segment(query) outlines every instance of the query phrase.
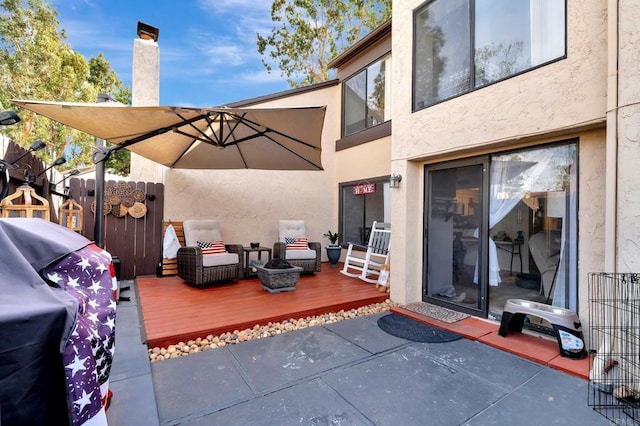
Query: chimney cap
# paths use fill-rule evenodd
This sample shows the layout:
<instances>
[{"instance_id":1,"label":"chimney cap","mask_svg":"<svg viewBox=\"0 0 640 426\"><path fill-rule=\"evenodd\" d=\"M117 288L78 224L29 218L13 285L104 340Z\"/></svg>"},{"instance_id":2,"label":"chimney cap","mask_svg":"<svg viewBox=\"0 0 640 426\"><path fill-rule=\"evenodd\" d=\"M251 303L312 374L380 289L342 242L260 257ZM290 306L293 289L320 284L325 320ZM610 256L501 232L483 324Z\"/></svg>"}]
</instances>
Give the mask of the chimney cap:
<instances>
[{"instance_id":1,"label":"chimney cap","mask_svg":"<svg viewBox=\"0 0 640 426\"><path fill-rule=\"evenodd\" d=\"M138 21L137 28L137 34L141 39L150 40L157 42L159 35L159 29L150 25L146 24L142 22Z\"/></svg>"}]
</instances>

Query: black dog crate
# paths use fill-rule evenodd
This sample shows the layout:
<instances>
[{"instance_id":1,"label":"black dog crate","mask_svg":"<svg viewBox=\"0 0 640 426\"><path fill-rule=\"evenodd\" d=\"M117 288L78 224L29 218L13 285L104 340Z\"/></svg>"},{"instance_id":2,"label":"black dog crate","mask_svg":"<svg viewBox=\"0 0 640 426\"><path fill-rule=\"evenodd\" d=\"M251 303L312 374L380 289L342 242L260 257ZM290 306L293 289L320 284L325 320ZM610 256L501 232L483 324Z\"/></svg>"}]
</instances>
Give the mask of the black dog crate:
<instances>
[{"instance_id":1,"label":"black dog crate","mask_svg":"<svg viewBox=\"0 0 640 426\"><path fill-rule=\"evenodd\" d=\"M640 273L590 273L589 278L589 339L590 367L588 404L616 425L640 425Z\"/></svg>"}]
</instances>

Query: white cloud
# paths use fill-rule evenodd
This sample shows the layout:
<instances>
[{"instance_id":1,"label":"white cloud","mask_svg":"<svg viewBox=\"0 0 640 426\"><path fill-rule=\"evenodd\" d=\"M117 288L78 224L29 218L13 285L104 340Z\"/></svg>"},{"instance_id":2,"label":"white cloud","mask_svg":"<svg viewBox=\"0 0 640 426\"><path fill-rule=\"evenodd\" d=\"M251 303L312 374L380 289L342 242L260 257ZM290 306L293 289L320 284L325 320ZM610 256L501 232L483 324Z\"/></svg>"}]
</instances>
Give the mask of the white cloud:
<instances>
[{"instance_id":1,"label":"white cloud","mask_svg":"<svg viewBox=\"0 0 640 426\"><path fill-rule=\"evenodd\" d=\"M226 44L221 45L215 44L202 49L206 52L208 62L214 65L224 65L237 67L245 64L247 56L244 49L238 45Z\"/></svg>"},{"instance_id":2,"label":"white cloud","mask_svg":"<svg viewBox=\"0 0 640 426\"><path fill-rule=\"evenodd\" d=\"M244 72L240 74L240 78L244 81L250 83L267 83L282 82L286 82L287 78L280 75L280 70L274 70L270 73L267 72L265 68L261 70L252 70Z\"/></svg>"}]
</instances>

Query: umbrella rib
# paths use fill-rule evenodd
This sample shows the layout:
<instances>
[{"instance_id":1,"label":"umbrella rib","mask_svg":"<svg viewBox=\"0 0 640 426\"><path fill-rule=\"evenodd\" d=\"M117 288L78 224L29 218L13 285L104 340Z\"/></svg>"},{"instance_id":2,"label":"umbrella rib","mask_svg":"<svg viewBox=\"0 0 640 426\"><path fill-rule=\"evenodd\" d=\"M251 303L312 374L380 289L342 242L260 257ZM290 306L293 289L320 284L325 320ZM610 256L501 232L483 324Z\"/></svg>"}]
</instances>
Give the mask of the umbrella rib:
<instances>
[{"instance_id":1,"label":"umbrella rib","mask_svg":"<svg viewBox=\"0 0 640 426\"><path fill-rule=\"evenodd\" d=\"M201 115L207 122L208 127L211 131L212 138L199 128L193 125L193 122L188 123L191 127L203 136L193 135L183 131L178 128L174 129L174 132L185 136L194 138L189 145L176 159L170 167L174 167L186 154L196 141L202 141L200 142L211 144L218 147L222 147L225 145L221 140L222 136L223 126L220 126L220 135L216 135L215 129L211 126L214 122L209 114ZM243 161L246 169L246 163L243 157ZM221 113L216 113L217 117L221 115ZM179 114L175 114L182 118L184 118Z\"/></svg>"},{"instance_id":2,"label":"umbrella rib","mask_svg":"<svg viewBox=\"0 0 640 426\"><path fill-rule=\"evenodd\" d=\"M235 118L240 122L242 122L250 128L258 133L266 136L266 132L272 132L279 135L298 143L314 149L315 151L320 149L318 147L305 141L291 136L274 129L262 125L246 118L245 119L246 113L241 116L237 114L233 113L226 113ZM264 131L259 130L254 126L266 128Z\"/></svg>"},{"instance_id":3,"label":"umbrella rib","mask_svg":"<svg viewBox=\"0 0 640 426\"><path fill-rule=\"evenodd\" d=\"M257 134L238 139L224 145L224 147L232 146L236 146L238 150L244 161L244 157L240 148L240 143L244 142L248 140L254 139L258 136L263 136L282 148L286 150L301 159L319 169L322 169L322 167L318 165L304 157L287 147L283 145L279 142L271 137L265 132L257 132ZM271 131L268 128L267 131ZM287 137L286 135L283 136Z\"/></svg>"},{"instance_id":4,"label":"umbrella rib","mask_svg":"<svg viewBox=\"0 0 640 426\"><path fill-rule=\"evenodd\" d=\"M234 132L238 127L242 121L237 119L231 128L230 126L229 133L225 137L222 142L223 146L227 146L227 141L232 138L232 142L228 145L230 146L235 145L238 153L241 159L245 169L248 169L249 167L244 154L237 143L235 137ZM229 120L224 113L219 113L220 122L224 123L225 119L228 124ZM220 126L221 132L220 137L222 140L222 130L224 126L222 125ZM257 135L253 135L252 139L253 138L262 135L258 131Z\"/></svg>"},{"instance_id":5,"label":"umbrella rib","mask_svg":"<svg viewBox=\"0 0 640 426\"><path fill-rule=\"evenodd\" d=\"M255 139L256 137L263 136L282 148L286 150L309 164L310 164L319 169L323 168L308 159L282 144L267 134L268 133L274 133L301 144L318 150L318 148L313 145L270 128L263 126L266 129L264 131L253 126L259 126L261 125L245 118L244 115L240 116L233 114L228 115L234 116L238 121L238 125L240 121L256 133L256 134L233 140L233 142L225 143L225 147L234 145L237 146L238 151L241 156L246 168L246 163L239 144L248 140ZM232 136L233 132L229 135Z\"/></svg>"},{"instance_id":6,"label":"umbrella rib","mask_svg":"<svg viewBox=\"0 0 640 426\"><path fill-rule=\"evenodd\" d=\"M197 140L207 143L211 143L215 145L220 145L220 140L215 133L214 129L210 126L213 122L208 114L200 116L207 121L208 127L212 132L213 138L208 135L201 129L196 126L192 122L186 123L203 137L200 137L187 133L177 128L173 131L185 136L192 137ZM179 117L184 120L184 118L179 114L175 114Z\"/></svg>"},{"instance_id":7,"label":"umbrella rib","mask_svg":"<svg viewBox=\"0 0 640 426\"><path fill-rule=\"evenodd\" d=\"M150 138L154 137L172 130L176 131L176 126L181 126L190 124L203 118L203 115L199 115L190 119L185 120L179 114L175 114L179 117L185 121L181 123L174 124L156 129L152 131L133 138L116 145L112 151L116 151L130 146L143 141Z\"/></svg>"},{"instance_id":8,"label":"umbrella rib","mask_svg":"<svg viewBox=\"0 0 640 426\"><path fill-rule=\"evenodd\" d=\"M242 121L241 119L237 119L234 124L229 130L229 132L224 139L223 141L222 138L222 133L220 139L222 140L223 144L227 144L226 143L229 138L234 138L234 132L239 125L240 125ZM227 113L219 113L219 118L220 116L221 123L226 120L228 124L229 121L227 117L226 117ZM229 115L235 117L233 118L238 118L237 116L230 114ZM221 128L221 130L223 126L221 124ZM256 130L252 128L252 130L256 131Z\"/></svg>"}]
</instances>

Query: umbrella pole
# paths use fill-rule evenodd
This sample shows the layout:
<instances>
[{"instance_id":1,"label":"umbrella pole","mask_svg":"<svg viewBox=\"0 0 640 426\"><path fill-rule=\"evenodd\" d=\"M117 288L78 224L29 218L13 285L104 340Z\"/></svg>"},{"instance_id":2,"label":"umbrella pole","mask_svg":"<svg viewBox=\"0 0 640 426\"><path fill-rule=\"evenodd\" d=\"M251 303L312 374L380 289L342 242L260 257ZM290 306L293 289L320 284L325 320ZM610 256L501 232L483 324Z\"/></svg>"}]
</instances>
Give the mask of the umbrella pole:
<instances>
[{"instance_id":1,"label":"umbrella pole","mask_svg":"<svg viewBox=\"0 0 640 426\"><path fill-rule=\"evenodd\" d=\"M103 234L104 236L104 215L103 211L104 205L104 196L105 164L108 156L105 156L95 164L96 170L95 210L94 239L96 245L104 249ZM97 154L98 154L100 149L105 147L97 147ZM97 141L105 142L102 139L97 139ZM98 155L93 154L94 158Z\"/></svg>"},{"instance_id":2,"label":"umbrella pole","mask_svg":"<svg viewBox=\"0 0 640 426\"><path fill-rule=\"evenodd\" d=\"M96 196L94 232L94 241L97 246L104 249L104 216L103 212L104 204L104 197L105 175L106 162L110 156L110 151L106 149L106 144L104 139L96 138L96 151L94 152L93 161L96 167L96 188L95 192ZM98 95L97 103L103 103L111 100L110 95L102 93Z\"/></svg>"}]
</instances>

